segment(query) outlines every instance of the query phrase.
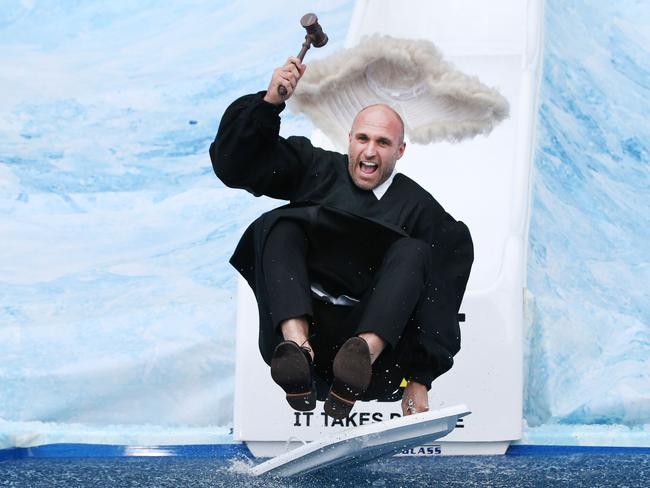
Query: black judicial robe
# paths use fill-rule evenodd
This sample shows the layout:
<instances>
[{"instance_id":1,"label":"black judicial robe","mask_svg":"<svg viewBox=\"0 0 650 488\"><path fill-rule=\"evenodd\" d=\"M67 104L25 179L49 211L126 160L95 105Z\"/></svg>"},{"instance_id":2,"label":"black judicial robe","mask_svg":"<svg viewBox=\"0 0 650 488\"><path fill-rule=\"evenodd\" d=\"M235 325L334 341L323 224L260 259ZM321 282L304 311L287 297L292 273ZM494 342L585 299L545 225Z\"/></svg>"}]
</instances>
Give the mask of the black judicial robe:
<instances>
[{"instance_id":1,"label":"black judicial robe","mask_svg":"<svg viewBox=\"0 0 650 488\"><path fill-rule=\"evenodd\" d=\"M275 106L263 100L264 92L242 97L231 104L222 118L216 138L210 147L210 155L215 173L228 187L245 189L256 196L264 195L291 202L259 217L245 231L230 261L248 282L257 297L261 329L271 321L262 267L262 251L269 231L278 219L285 218L314 223L319 213L337 216L350 223L349 233L363 236L369 249L389 243L392 237L407 236L421 240L430 245L433 265L430 279L416 308L402 340L409 341L401 362L406 378L430 387L432 381L451 368L454 356L460 348L460 333L457 316L473 261L473 246L469 231L464 223L454 220L430 194L407 176L398 173L382 198L378 201L373 192L357 188L348 174L348 156L317 148L305 137L279 137L280 113L285 106ZM270 363L272 347L266 342L270 340L260 333L260 349L266 362ZM350 262L348 253L340 255L341 267Z\"/></svg>"}]
</instances>

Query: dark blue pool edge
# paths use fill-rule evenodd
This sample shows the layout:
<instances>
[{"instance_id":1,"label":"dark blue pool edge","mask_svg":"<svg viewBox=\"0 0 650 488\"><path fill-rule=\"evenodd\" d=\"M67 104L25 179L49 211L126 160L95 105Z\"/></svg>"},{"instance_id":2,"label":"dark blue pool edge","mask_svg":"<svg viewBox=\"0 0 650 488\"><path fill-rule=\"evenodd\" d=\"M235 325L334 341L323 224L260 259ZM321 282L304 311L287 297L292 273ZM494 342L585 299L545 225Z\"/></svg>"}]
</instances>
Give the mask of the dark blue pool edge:
<instances>
[{"instance_id":1,"label":"dark blue pool edge","mask_svg":"<svg viewBox=\"0 0 650 488\"><path fill-rule=\"evenodd\" d=\"M253 457L245 444L176 445L162 446L136 446L93 444L49 444L33 447L0 449L0 460L10 460L38 458L98 458L143 457L147 456L160 457L213 458L233 458L238 456ZM506 456L563 455L580 453L593 454L650 454L650 447L583 446L553 445L511 445L506 452Z\"/></svg>"},{"instance_id":2,"label":"dark blue pool edge","mask_svg":"<svg viewBox=\"0 0 650 488\"><path fill-rule=\"evenodd\" d=\"M252 457L247 447L243 444L172 445L150 446L131 446L123 445L62 443L60 444L50 444L32 447L0 449L0 460L34 458L106 458L129 457L159 457L216 458L231 458L239 455Z\"/></svg>"}]
</instances>

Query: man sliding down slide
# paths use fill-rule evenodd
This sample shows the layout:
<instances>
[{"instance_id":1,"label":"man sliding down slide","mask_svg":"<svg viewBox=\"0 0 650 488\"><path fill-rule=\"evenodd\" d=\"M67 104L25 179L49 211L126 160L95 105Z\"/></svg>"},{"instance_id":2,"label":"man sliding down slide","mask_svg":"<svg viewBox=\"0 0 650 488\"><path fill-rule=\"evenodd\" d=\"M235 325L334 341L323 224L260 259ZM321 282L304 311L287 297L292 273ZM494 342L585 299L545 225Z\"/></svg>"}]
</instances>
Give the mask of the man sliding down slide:
<instances>
[{"instance_id":1,"label":"man sliding down slide","mask_svg":"<svg viewBox=\"0 0 650 488\"><path fill-rule=\"evenodd\" d=\"M293 57L274 72L267 91L239 98L226 110L209 154L216 174L227 186L291 202L259 217L245 231L230 261L249 283L257 299L260 323L259 348L275 382L285 391L288 403L297 411L314 410L317 400L325 400L324 411L333 418L345 418L357 400L401 398L404 415L428 410L428 392L434 379L450 369L461 342L457 316L473 260L473 247L469 231L463 222L454 220L429 193L405 175L393 172L405 149L403 121L396 111L384 104L368 106L358 113L350 129L348 155L315 148L306 137L279 137L280 115L307 67ZM279 86L287 88L284 96L279 94ZM407 380L406 388L400 388L403 379Z\"/></svg>"}]
</instances>

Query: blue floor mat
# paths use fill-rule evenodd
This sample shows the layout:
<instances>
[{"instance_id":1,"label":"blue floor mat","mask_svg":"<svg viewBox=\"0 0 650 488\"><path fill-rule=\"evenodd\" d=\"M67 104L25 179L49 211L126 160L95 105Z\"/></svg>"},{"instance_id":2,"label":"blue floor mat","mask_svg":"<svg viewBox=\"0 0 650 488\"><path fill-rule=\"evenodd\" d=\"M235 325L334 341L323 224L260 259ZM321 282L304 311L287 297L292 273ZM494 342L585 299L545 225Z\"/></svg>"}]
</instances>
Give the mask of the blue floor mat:
<instances>
[{"instance_id":1,"label":"blue floor mat","mask_svg":"<svg viewBox=\"0 0 650 488\"><path fill-rule=\"evenodd\" d=\"M486 487L538 487L542 486L563 487L650 487L650 454L643 451L620 451L604 452L555 452L498 456L473 456L418 458L408 457L382 459L359 467L351 467L344 470L334 468L310 475L280 479L264 477L252 478L245 473L246 467L253 462L243 453L228 457L206 458L176 457L79 458L25 458L0 461L0 486L21 487L77 487L98 486L179 487L183 486L248 488L261 487L371 487L410 488L439 486Z\"/></svg>"}]
</instances>

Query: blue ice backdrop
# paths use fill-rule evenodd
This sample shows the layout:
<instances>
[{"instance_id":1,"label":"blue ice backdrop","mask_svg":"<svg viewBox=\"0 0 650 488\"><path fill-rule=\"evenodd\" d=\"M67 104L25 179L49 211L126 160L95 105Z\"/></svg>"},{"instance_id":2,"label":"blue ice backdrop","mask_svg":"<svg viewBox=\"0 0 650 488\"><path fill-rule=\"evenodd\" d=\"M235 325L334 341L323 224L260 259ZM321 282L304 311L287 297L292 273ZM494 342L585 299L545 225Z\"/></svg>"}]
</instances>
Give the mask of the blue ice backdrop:
<instances>
[{"instance_id":1,"label":"blue ice backdrop","mask_svg":"<svg viewBox=\"0 0 650 488\"><path fill-rule=\"evenodd\" d=\"M38 439L51 442L85 439L110 442L159 443L167 432L176 441L219 443L231 439L234 372L235 275L227 261L244 226L273 203L225 188L213 175L207 151L223 111L235 97L265 88L272 69L298 50L305 36L298 22L306 7L302 1L249 2L187 0L158 2L0 1L0 376L0 448L32 441L35 432L46 432ZM343 45L353 6L350 1L321 1L309 5L318 12L331 38L330 52ZM310 132L305 120L286 116L286 132Z\"/></svg>"},{"instance_id":2,"label":"blue ice backdrop","mask_svg":"<svg viewBox=\"0 0 650 488\"><path fill-rule=\"evenodd\" d=\"M237 96L265 88L272 69L298 50L304 35L296 22L306 10L317 11L330 38L327 50L310 50L311 60L343 46L354 1L157 1L125 2L0 0L0 425L0 448L33 443L88 440L113 443L228 442L231 438L234 367L235 273L226 262L242 230L255 216L276 203L225 188L212 174L207 151L225 107ZM526 353L525 434L529 442L585 442L650 445L650 250L650 129L646 121L650 112L650 11L642 1L599 2L550 0L546 2L545 48L531 214L528 283L529 293ZM282 132L309 134L313 128L306 119L285 112Z\"/></svg>"},{"instance_id":3,"label":"blue ice backdrop","mask_svg":"<svg viewBox=\"0 0 650 488\"><path fill-rule=\"evenodd\" d=\"M586 0L546 1L544 58L539 115L529 242L528 285L531 296L526 365L525 417L530 428L528 436L586 443L599 432L611 442L650 445L650 129L650 2L645 1L595 2Z\"/></svg>"}]
</instances>

